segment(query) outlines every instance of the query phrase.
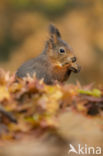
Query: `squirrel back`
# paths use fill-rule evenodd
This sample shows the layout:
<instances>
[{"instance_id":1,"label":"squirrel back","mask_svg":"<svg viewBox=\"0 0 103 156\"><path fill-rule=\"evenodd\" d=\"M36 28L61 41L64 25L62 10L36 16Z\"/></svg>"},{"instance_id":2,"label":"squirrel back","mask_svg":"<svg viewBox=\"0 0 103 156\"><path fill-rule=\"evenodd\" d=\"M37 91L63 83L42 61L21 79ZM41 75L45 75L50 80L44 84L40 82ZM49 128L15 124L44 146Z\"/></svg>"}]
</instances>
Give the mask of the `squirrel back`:
<instances>
[{"instance_id":1,"label":"squirrel back","mask_svg":"<svg viewBox=\"0 0 103 156\"><path fill-rule=\"evenodd\" d=\"M75 72L75 73L80 71L80 67L76 62L76 57L74 56L72 48L64 41L61 39L61 35L59 31L54 25L50 25L50 37L47 41L43 52L37 57L30 60L24 63L17 71L16 76L20 78L26 77L28 73L31 77L35 73L37 78L40 79L42 79L43 78L45 83L48 84L53 84L55 80L62 82L68 79L68 78L72 71Z\"/></svg>"}]
</instances>

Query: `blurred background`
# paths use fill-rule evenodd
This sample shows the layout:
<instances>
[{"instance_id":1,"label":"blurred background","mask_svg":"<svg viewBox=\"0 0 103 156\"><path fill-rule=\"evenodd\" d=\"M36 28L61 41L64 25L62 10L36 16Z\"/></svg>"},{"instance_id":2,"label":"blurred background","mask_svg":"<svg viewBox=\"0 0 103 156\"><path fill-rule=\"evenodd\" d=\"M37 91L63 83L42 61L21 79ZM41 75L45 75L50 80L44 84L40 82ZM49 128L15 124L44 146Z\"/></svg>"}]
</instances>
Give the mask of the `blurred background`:
<instances>
[{"instance_id":1,"label":"blurred background","mask_svg":"<svg viewBox=\"0 0 103 156\"><path fill-rule=\"evenodd\" d=\"M78 74L72 74L68 82L72 82L75 83L78 79L81 84L87 84L93 82L100 85L103 81L103 0L0 0L0 68L4 68L5 70L15 72L20 65L25 61L38 55L44 49L45 42L48 38L48 27L50 23L53 23L59 28L63 38L66 41L71 45L74 50L75 54L78 58L78 61L82 68L81 72ZM85 143L93 145L96 144L101 145L103 142L103 134L99 128L98 124L98 120L94 121L89 118L88 119L80 115L70 112L71 113L64 114L60 119L60 131L64 137L70 139L76 143ZM65 146L67 153L68 145ZM62 148L59 148L59 152L60 154ZM47 151L47 146L45 146L45 147ZM59 153L55 155L60 155Z\"/></svg>"},{"instance_id":2,"label":"blurred background","mask_svg":"<svg viewBox=\"0 0 103 156\"><path fill-rule=\"evenodd\" d=\"M94 82L98 84L102 83L103 73L103 1L101 0L71 0L13 0L0 0L0 68L11 71L15 72L18 67L25 61L38 55L44 48L45 42L48 38L48 25L53 22L60 30L62 34L64 40L66 40L72 47L75 53L78 58L79 64L83 67L79 75L72 74L71 78L70 78L69 82L76 82L77 79L83 84Z\"/></svg>"}]
</instances>

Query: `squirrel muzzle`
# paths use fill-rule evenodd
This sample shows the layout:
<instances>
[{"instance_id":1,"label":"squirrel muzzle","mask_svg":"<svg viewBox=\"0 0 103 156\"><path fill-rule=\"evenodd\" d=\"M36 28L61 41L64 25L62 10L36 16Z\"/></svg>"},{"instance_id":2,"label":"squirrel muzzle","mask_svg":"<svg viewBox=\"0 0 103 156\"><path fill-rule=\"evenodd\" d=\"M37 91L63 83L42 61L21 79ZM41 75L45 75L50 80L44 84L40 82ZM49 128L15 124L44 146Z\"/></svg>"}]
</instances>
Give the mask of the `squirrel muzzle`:
<instances>
[{"instance_id":1,"label":"squirrel muzzle","mask_svg":"<svg viewBox=\"0 0 103 156\"><path fill-rule=\"evenodd\" d=\"M65 63L61 65L64 66L68 66L69 70L75 72L73 73L77 73L80 72L81 68L80 65L79 65L75 62L77 61L76 57L68 57L66 62L63 62Z\"/></svg>"}]
</instances>

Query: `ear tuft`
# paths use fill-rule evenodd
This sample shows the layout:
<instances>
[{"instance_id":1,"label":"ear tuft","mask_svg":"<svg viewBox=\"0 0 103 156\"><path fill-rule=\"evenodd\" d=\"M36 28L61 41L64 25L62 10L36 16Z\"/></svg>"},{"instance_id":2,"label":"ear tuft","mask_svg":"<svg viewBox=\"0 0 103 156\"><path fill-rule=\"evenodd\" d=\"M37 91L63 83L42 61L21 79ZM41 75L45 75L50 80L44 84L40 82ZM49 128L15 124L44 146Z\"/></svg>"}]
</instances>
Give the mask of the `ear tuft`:
<instances>
[{"instance_id":1,"label":"ear tuft","mask_svg":"<svg viewBox=\"0 0 103 156\"><path fill-rule=\"evenodd\" d=\"M57 35L55 36L60 38L61 36L59 30L52 24L50 24L49 29L51 35Z\"/></svg>"},{"instance_id":2,"label":"ear tuft","mask_svg":"<svg viewBox=\"0 0 103 156\"><path fill-rule=\"evenodd\" d=\"M49 27L50 33L50 34L54 34L56 31L56 27L52 24L51 23Z\"/></svg>"}]
</instances>

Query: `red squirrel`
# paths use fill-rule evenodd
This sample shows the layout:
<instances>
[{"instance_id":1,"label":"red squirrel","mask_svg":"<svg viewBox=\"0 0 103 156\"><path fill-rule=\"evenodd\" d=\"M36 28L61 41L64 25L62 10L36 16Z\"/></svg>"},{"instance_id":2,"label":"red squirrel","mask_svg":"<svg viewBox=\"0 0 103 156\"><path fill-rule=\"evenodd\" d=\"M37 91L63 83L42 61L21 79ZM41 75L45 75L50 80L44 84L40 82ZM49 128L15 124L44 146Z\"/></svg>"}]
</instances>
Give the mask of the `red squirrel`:
<instances>
[{"instance_id":1,"label":"red squirrel","mask_svg":"<svg viewBox=\"0 0 103 156\"><path fill-rule=\"evenodd\" d=\"M67 80L69 77L72 71L76 73L80 71L80 67L76 62L77 60L75 56L71 47L63 40L62 40L60 32L54 25L50 25L49 35L50 35L49 39L46 42L45 48L41 54L35 58L32 59L26 62L17 70L16 75L17 77L21 78L25 77L29 74L32 78L35 72L37 78L40 79L42 79L43 78L45 83L48 84L54 84L55 81L63 82Z\"/></svg>"}]
</instances>

